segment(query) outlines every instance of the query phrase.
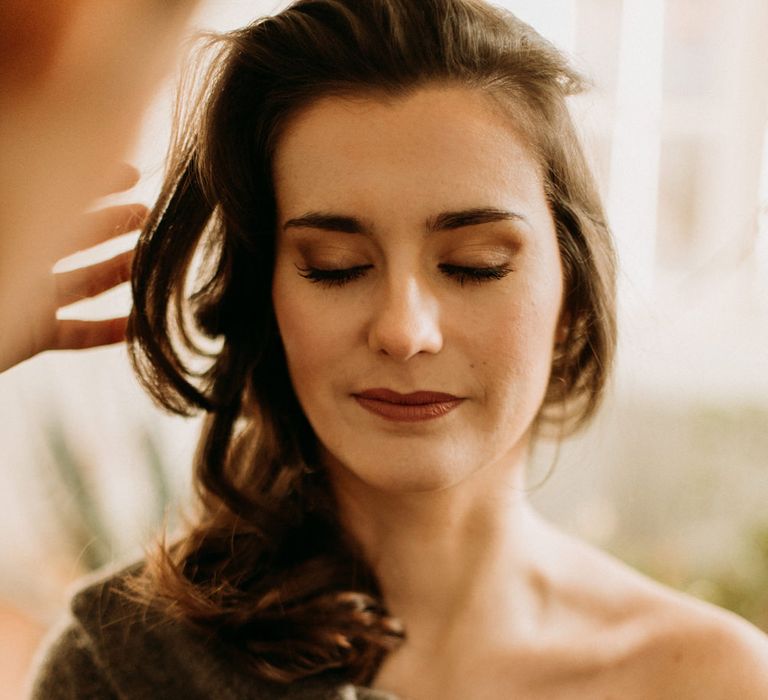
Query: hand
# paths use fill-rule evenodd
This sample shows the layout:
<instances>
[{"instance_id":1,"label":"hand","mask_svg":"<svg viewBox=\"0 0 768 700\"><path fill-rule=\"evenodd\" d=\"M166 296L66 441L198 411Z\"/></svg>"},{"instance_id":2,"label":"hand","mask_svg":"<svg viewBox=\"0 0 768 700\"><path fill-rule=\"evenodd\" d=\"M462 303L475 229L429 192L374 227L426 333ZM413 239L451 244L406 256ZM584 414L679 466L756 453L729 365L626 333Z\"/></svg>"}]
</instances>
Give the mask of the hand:
<instances>
[{"instance_id":1,"label":"hand","mask_svg":"<svg viewBox=\"0 0 768 700\"><path fill-rule=\"evenodd\" d=\"M0 203L0 372L46 348L92 346L120 336L121 320L96 325L55 320L55 309L70 296L86 296L124 276L128 263L122 258L78 275L52 276L49 269L59 258L134 227L139 210L112 211L100 232L82 223L81 214L89 203L103 193L103 176L111 164L123 159L136 138L145 108L164 75L174 66L180 54L180 40L199 0L136 0L130 3L123 0L0 0Z\"/></svg>"},{"instance_id":2,"label":"hand","mask_svg":"<svg viewBox=\"0 0 768 700\"><path fill-rule=\"evenodd\" d=\"M0 340L0 372L45 350L90 348L120 342L125 336L126 316L96 321L57 319L57 310L74 302L93 297L130 279L133 250L121 253L108 260L66 272L52 272L53 264L58 260L112 238L140 228L147 216L147 208L137 203L111 207L83 215L74 235L67 241L58 241L40 254L40 258L23 269L25 277L23 286L28 292L23 299L0 299L0 326L3 330ZM138 172L130 166L123 166L109 187L110 192L128 189L138 181Z\"/></svg>"}]
</instances>

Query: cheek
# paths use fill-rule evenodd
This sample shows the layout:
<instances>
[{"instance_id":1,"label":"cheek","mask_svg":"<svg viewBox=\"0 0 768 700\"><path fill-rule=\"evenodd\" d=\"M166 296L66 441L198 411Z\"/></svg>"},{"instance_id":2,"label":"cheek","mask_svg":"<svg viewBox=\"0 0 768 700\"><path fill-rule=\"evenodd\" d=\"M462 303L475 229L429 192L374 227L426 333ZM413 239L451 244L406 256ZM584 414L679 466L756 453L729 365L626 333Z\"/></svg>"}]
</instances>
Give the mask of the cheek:
<instances>
[{"instance_id":1,"label":"cheek","mask_svg":"<svg viewBox=\"0 0 768 700\"><path fill-rule=\"evenodd\" d=\"M551 366L555 332L560 308L558 289L556 284L552 289L555 294L519 294L497 306L493 313L475 319L478 323L473 332L475 351L472 363L479 374L491 401L504 404L511 401L538 404L542 399L548 383Z\"/></svg>"},{"instance_id":2,"label":"cheek","mask_svg":"<svg viewBox=\"0 0 768 700\"><path fill-rule=\"evenodd\" d=\"M283 293L277 286L275 296L275 311L277 323L292 379L295 379L296 374L303 375L311 372L312 366L318 359L318 355L322 353L322 346L317 342L323 338L316 323L316 318L308 314L303 304L294 296ZM312 348L313 352L308 352L307 348Z\"/></svg>"},{"instance_id":3,"label":"cheek","mask_svg":"<svg viewBox=\"0 0 768 700\"><path fill-rule=\"evenodd\" d=\"M527 313L518 313L514 310L503 318L500 323L491 325L482 336L482 343L478 345L482 366L492 368L499 381L519 383L522 379L529 380L539 373L542 366L548 366L547 354L550 344L546 341L540 325Z\"/></svg>"},{"instance_id":4,"label":"cheek","mask_svg":"<svg viewBox=\"0 0 768 700\"><path fill-rule=\"evenodd\" d=\"M285 353L290 376L297 394L301 398L307 396L322 379L328 377L329 373L344 355L347 344L342 339L345 333L342 327L344 317L336 312L332 306L317 303L315 290L306 290L295 284L284 284L277 278L272 295L276 318Z\"/></svg>"}]
</instances>

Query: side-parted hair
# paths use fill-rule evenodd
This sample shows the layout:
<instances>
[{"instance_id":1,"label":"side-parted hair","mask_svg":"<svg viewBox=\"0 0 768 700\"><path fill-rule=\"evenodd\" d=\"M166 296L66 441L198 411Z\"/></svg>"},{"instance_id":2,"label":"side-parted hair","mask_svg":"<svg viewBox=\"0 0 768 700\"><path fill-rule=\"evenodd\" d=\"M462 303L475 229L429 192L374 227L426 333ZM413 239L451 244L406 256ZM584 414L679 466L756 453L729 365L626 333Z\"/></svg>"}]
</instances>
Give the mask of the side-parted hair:
<instances>
[{"instance_id":1,"label":"side-parted hair","mask_svg":"<svg viewBox=\"0 0 768 700\"><path fill-rule=\"evenodd\" d=\"M477 0L299 0L282 12L215 39L216 52L201 90L176 134L164 187L138 243L133 274L134 305L129 324L130 355L142 383L162 406L179 414L207 413L195 461L195 482L201 507L196 521L173 546L161 546L133 584L136 596L212 633L264 679L282 682L333 672L357 683L370 683L386 653L401 644L405 631L385 608L377 581L358 547L338 523L333 495L316 455L316 440L291 387L271 301L276 225L272 164L275 147L289 118L320 97L356 95L404 96L425 85L450 84L484 91L505 106L540 167L556 231L564 274L563 339L555 349L550 383L536 424L556 421L565 432L584 424L596 409L611 366L615 343L614 254L601 203L566 105L566 98L583 90L583 82L558 50L513 15Z\"/></svg>"}]
</instances>

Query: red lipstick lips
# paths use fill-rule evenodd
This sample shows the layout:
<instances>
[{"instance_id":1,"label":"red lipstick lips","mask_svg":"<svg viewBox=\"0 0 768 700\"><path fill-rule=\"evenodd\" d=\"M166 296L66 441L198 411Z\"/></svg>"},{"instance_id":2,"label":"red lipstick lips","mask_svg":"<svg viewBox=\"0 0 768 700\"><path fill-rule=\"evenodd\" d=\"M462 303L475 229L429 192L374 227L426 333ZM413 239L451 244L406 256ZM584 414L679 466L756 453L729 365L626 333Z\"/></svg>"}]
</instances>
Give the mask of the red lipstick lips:
<instances>
[{"instance_id":1,"label":"red lipstick lips","mask_svg":"<svg viewBox=\"0 0 768 700\"><path fill-rule=\"evenodd\" d=\"M461 403L464 399L443 392L422 391L406 394L402 394L385 388L374 388L353 395L359 404L371 413L392 421L414 422L428 420L440 417L446 414Z\"/></svg>"}]
</instances>

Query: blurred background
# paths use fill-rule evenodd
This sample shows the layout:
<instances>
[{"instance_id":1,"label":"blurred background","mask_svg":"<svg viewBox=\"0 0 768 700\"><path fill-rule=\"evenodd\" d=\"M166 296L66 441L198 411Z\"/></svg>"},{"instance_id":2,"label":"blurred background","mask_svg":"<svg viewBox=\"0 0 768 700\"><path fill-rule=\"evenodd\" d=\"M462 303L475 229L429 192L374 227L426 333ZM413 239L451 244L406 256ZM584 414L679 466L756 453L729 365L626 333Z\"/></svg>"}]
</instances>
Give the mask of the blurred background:
<instances>
[{"instance_id":1,"label":"blurred background","mask_svg":"<svg viewBox=\"0 0 768 700\"><path fill-rule=\"evenodd\" d=\"M548 517L664 582L734 610L768 630L768 438L768 44L764 38L768 9L764 0L508 0L502 3L567 52L594 86L572 106L607 204L620 256L620 347L617 371L603 410L588 431L561 445L541 444L535 453L530 480L534 502ZM0 530L5 534L0 552L0 648L0 697L15 697L34 647L65 606L70 584L84 573L112 561L138 556L165 521L172 527L190 494L190 463L199 421L170 417L153 406L134 382L123 347L81 352L44 354L0 376ZM143 172L143 180L124 200L151 204L160 186L177 76L171 75L148 109L132 160ZM286 4L260 0L203 0L188 31L233 29ZM67 313L105 318L130 306L128 291L122 288Z\"/></svg>"}]
</instances>

